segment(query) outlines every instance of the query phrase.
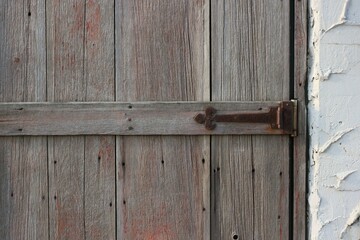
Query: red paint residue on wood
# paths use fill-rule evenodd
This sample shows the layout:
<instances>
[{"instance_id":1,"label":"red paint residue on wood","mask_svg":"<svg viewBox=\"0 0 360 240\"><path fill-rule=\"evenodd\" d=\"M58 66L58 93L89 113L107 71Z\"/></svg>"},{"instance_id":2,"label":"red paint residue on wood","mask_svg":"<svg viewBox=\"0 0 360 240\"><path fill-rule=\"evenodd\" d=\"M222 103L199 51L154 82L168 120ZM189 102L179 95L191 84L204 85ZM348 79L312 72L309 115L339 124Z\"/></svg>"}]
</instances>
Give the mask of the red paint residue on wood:
<instances>
[{"instance_id":1,"label":"red paint residue on wood","mask_svg":"<svg viewBox=\"0 0 360 240\"><path fill-rule=\"evenodd\" d=\"M57 236L61 236L66 238L69 239L79 239L78 232L79 234L76 224L74 224L75 219L73 219L73 213L68 213L62 208L60 203L60 199L59 198L56 202L56 209L58 217L57 218Z\"/></svg>"},{"instance_id":2,"label":"red paint residue on wood","mask_svg":"<svg viewBox=\"0 0 360 240\"><path fill-rule=\"evenodd\" d=\"M114 158L114 150L113 145L112 143L107 140L109 140L106 136L102 136L101 138L100 136L100 147L98 152L98 156L101 160L104 168L111 168L112 166L111 164ZM109 167L106 167L107 166Z\"/></svg>"},{"instance_id":3,"label":"red paint residue on wood","mask_svg":"<svg viewBox=\"0 0 360 240\"><path fill-rule=\"evenodd\" d=\"M298 228L297 228L299 217L298 219L299 214L299 210L300 198L299 192L296 192L294 212L294 232L297 232L298 230Z\"/></svg>"},{"instance_id":4,"label":"red paint residue on wood","mask_svg":"<svg viewBox=\"0 0 360 240\"><path fill-rule=\"evenodd\" d=\"M75 21L70 30L71 35L72 34L75 34L81 32L82 32L84 24L84 12L85 14L84 7L85 7L83 3L81 1L80 3L76 3L73 5L74 11Z\"/></svg>"},{"instance_id":5,"label":"red paint residue on wood","mask_svg":"<svg viewBox=\"0 0 360 240\"><path fill-rule=\"evenodd\" d=\"M101 239L102 233L103 231L100 226L96 225L97 224L93 224L89 227L88 227L86 232L88 233L87 236L88 237L90 236L91 239Z\"/></svg>"},{"instance_id":6,"label":"red paint residue on wood","mask_svg":"<svg viewBox=\"0 0 360 240\"><path fill-rule=\"evenodd\" d=\"M99 4L97 3L93 0L89 0L88 5L87 3L87 8L86 25L85 23L86 29L87 41L95 42L99 41L101 33L100 24L101 12Z\"/></svg>"},{"instance_id":7,"label":"red paint residue on wood","mask_svg":"<svg viewBox=\"0 0 360 240\"><path fill-rule=\"evenodd\" d=\"M128 218L127 214L125 214L124 232L129 239L159 240L171 239L175 239L176 236L172 228L174 225L174 223L166 222L167 217L169 213L167 204L163 202L158 207L157 211L153 213L152 212L153 216L149 223L149 218L143 216L148 214L145 212L149 209L140 209L134 213ZM131 218L130 223L129 218Z\"/></svg>"},{"instance_id":8,"label":"red paint residue on wood","mask_svg":"<svg viewBox=\"0 0 360 240\"><path fill-rule=\"evenodd\" d=\"M147 232L145 232L144 237L144 239L149 240L158 240L173 239L175 238L174 234L172 232L171 227L167 224L163 225L161 225L151 231Z\"/></svg>"},{"instance_id":9,"label":"red paint residue on wood","mask_svg":"<svg viewBox=\"0 0 360 240\"><path fill-rule=\"evenodd\" d=\"M284 202L284 201L282 200L287 199L286 192L286 188L287 184L285 184L284 179L285 179L282 173L282 169L280 175L280 192L278 210L279 211L278 213L280 217L279 228L279 235L280 240L283 239L283 225L281 225L285 222L281 219L284 218L283 213L287 212L286 211L285 208L287 207Z\"/></svg>"}]
</instances>

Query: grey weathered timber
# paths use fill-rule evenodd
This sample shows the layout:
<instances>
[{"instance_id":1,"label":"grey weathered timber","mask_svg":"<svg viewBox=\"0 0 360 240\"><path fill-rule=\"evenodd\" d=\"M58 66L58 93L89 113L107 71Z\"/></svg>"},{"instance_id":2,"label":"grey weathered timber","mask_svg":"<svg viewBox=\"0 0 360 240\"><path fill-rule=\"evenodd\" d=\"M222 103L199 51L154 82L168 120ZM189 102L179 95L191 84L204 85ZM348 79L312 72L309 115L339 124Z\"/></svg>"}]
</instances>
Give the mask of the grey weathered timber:
<instances>
[{"instance_id":1,"label":"grey weathered timber","mask_svg":"<svg viewBox=\"0 0 360 240\"><path fill-rule=\"evenodd\" d=\"M28 239L47 239L48 235L47 157L46 142L46 137L0 137L0 238L5 240ZM45 29L45 8L44 1L32 1L25 5L22 1L0 1L0 98L0 102L46 101Z\"/></svg>"},{"instance_id":2,"label":"grey weathered timber","mask_svg":"<svg viewBox=\"0 0 360 240\"><path fill-rule=\"evenodd\" d=\"M115 220L116 209L115 194L115 136L89 136L85 138L85 163L84 161L85 175L85 216L84 223L85 225L86 239L116 239L116 233L115 229L116 225Z\"/></svg>"},{"instance_id":3,"label":"grey weathered timber","mask_svg":"<svg viewBox=\"0 0 360 240\"><path fill-rule=\"evenodd\" d=\"M298 137L294 139L294 153L293 176L294 195L293 198L293 213L294 217L293 222L293 240L302 240L306 239L307 206L306 191L307 181L306 183L307 169L306 163L307 161L307 124L306 101L307 73L307 6L308 0L303 0L301 1L294 1L295 5L295 24L294 29L295 33L294 40L294 97L298 99Z\"/></svg>"},{"instance_id":4,"label":"grey weathered timber","mask_svg":"<svg viewBox=\"0 0 360 240\"><path fill-rule=\"evenodd\" d=\"M50 190L50 239L115 239L115 206L115 137L102 137L90 136L88 137L55 137L49 139L49 168ZM114 8L112 1L104 1L98 2L90 0L86 1L59 2L55 1L47 2L48 66L48 95L50 101L111 101L115 99L114 58Z\"/></svg>"},{"instance_id":5,"label":"grey weathered timber","mask_svg":"<svg viewBox=\"0 0 360 240\"><path fill-rule=\"evenodd\" d=\"M85 231L85 239L89 240L91 239L95 240L100 239L112 240L116 239L116 205L115 186L116 182L115 155L115 136L85 136L84 181L84 203L85 217L84 221ZM84 79L86 86L85 101L115 101L114 47L114 0L104 0L100 1L92 0L86 0L85 30L84 49ZM102 115L106 117L106 112Z\"/></svg>"},{"instance_id":6,"label":"grey weathered timber","mask_svg":"<svg viewBox=\"0 0 360 240\"><path fill-rule=\"evenodd\" d=\"M212 213L212 239L218 239L289 239L289 184L289 137L283 136L222 136L212 138ZM212 101L252 101L285 100L289 99L289 16L290 10L288 1L227 1L213 0L211 7Z\"/></svg>"},{"instance_id":7,"label":"grey weathered timber","mask_svg":"<svg viewBox=\"0 0 360 240\"><path fill-rule=\"evenodd\" d=\"M118 206L117 225L118 239L209 239L209 168L210 164L209 145L209 137L163 136L117 137L117 202ZM116 1L116 17L115 21L116 41L116 101L209 101L209 96L209 14L208 0L169 1L165 0L144 1L140 0L130 1Z\"/></svg>"},{"instance_id":8,"label":"grey weathered timber","mask_svg":"<svg viewBox=\"0 0 360 240\"><path fill-rule=\"evenodd\" d=\"M46 2L46 20L47 24L46 28L47 38L47 91L48 101L56 102L71 101L86 101L86 80L84 74L84 58L85 54L84 49L85 35L85 3L83 0L65 1L56 1L52 0ZM85 153L85 144L84 137L64 136L66 137L48 137L48 143L49 191L49 213L50 239L85 239L85 198L84 191L85 185L84 181L85 177L84 169Z\"/></svg>"},{"instance_id":9,"label":"grey weathered timber","mask_svg":"<svg viewBox=\"0 0 360 240\"><path fill-rule=\"evenodd\" d=\"M270 124L262 123L244 123L216 122L216 126L214 130L207 130L204 125L196 122L193 118L199 113L203 114L206 107L212 107L218 110L215 114L224 115L240 113L265 113L269 112L270 107L279 107L281 102L275 101L271 102L155 102L121 103L102 102L92 103L20 103L16 104L12 103L0 104L0 135L110 135L217 135L264 134L283 134L283 129L271 129Z\"/></svg>"},{"instance_id":10,"label":"grey weathered timber","mask_svg":"<svg viewBox=\"0 0 360 240\"><path fill-rule=\"evenodd\" d=\"M18 1L0 0L0 239L215 239L287 239L304 240L306 236L306 46L307 42L306 27L307 0L290 2L278 0L273 1L251 0L238 1L202 0L117 0L74 0ZM268 124L217 123L215 130L206 130L204 125L194 121L194 116L211 106L218 110L217 114L231 114L243 112L265 112L291 96L298 99L299 117L298 137L290 141L288 136L257 136L261 135L282 134L283 130L272 130ZM292 53L294 57L294 79L289 79ZM290 52L290 31L294 31L294 52ZM292 11L289 7L294 7L294 23L289 15Z\"/></svg>"}]
</instances>

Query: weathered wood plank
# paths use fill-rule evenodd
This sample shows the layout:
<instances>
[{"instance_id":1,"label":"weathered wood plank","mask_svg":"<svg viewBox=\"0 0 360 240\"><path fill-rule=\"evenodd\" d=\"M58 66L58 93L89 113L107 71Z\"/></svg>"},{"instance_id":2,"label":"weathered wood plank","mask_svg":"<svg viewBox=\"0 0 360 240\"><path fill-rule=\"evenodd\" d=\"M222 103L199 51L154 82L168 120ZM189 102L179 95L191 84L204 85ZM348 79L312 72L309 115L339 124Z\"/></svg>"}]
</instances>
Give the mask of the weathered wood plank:
<instances>
[{"instance_id":1,"label":"weathered wood plank","mask_svg":"<svg viewBox=\"0 0 360 240\"><path fill-rule=\"evenodd\" d=\"M48 198L47 165L46 137L0 137L0 238L5 240L16 239L48 239ZM0 1L0 67L1 71L0 78L0 102L41 101L46 101L46 75L45 32L45 8L44 1L32 1L28 4L18 1Z\"/></svg>"},{"instance_id":2,"label":"weathered wood plank","mask_svg":"<svg viewBox=\"0 0 360 240\"><path fill-rule=\"evenodd\" d=\"M289 239L288 197L289 193L288 174L289 148L288 137L255 136L231 137L212 137L212 166L214 172L212 182L214 191L212 195L212 239ZM268 2L264 1L226 1L214 0L211 7L212 71L212 100L264 101L269 100L289 100L289 2L280 0Z\"/></svg>"},{"instance_id":3,"label":"weathered wood plank","mask_svg":"<svg viewBox=\"0 0 360 240\"><path fill-rule=\"evenodd\" d=\"M303 0L301 1L294 1L295 5L295 22L294 51L295 49L294 58L294 96L298 101L298 137L294 141L294 154L293 175L294 193L293 200L294 198L293 207L294 211L293 228L293 240L306 240L307 207L306 190L307 184L306 180L307 172L307 152L308 154L307 145L307 124L306 101L307 73L307 8L308 0Z\"/></svg>"},{"instance_id":4,"label":"weathered wood plank","mask_svg":"<svg viewBox=\"0 0 360 240\"><path fill-rule=\"evenodd\" d=\"M115 136L89 136L85 138L85 159L84 163L85 185L84 193L85 201L85 239L116 239L116 228L115 217L116 211L115 192L116 174L115 163ZM85 33L85 41L84 76L86 84L86 101L115 101L114 55L114 1L110 0L97 1L93 0L86 0ZM106 117L107 113L105 111L102 116Z\"/></svg>"},{"instance_id":5,"label":"weathered wood plank","mask_svg":"<svg viewBox=\"0 0 360 240\"><path fill-rule=\"evenodd\" d=\"M252 179L252 173L253 165L251 160L252 156L252 143L250 136L244 136L240 140L238 136L220 136L216 138L212 137L211 154L212 162L211 191L211 239L254 239L254 208L255 206L253 194L254 188L254 182L248 179Z\"/></svg>"},{"instance_id":6,"label":"weathered wood plank","mask_svg":"<svg viewBox=\"0 0 360 240\"><path fill-rule=\"evenodd\" d=\"M195 137L173 136L161 137L148 136L144 137L117 137L117 183L118 221L117 230L119 239L209 239L209 163L209 137ZM209 8L207 0L168 1L164 0L144 1L138 0L132 1L122 0L116 2L116 88L116 101L150 101L209 100L209 28Z\"/></svg>"},{"instance_id":7,"label":"weathered wood plank","mask_svg":"<svg viewBox=\"0 0 360 240\"><path fill-rule=\"evenodd\" d=\"M118 227L119 239L209 239L209 231L207 219L209 194L208 175L203 172L208 172L209 166L209 154L196 146L209 144L204 137L161 137L145 136L143 137L121 137L119 143L118 196L119 211L118 220Z\"/></svg>"},{"instance_id":8,"label":"weathered wood plank","mask_svg":"<svg viewBox=\"0 0 360 240\"><path fill-rule=\"evenodd\" d=\"M271 129L270 124L262 123L242 123L216 122L216 127L213 131L206 130L204 124L197 123L193 118L199 113L204 113L204 109L210 106L218 110L216 115L225 115L237 113L265 113L269 112L270 107L279 107L282 102L274 101L272 102L169 102L113 103L109 102L105 103L51 103L33 104L29 103L25 104L21 103L15 104L0 104L0 135L113 135L212 135L227 134L231 135L248 134L282 134L285 132L280 129Z\"/></svg>"},{"instance_id":9,"label":"weathered wood plank","mask_svg":"<svg viewBox=\"0 0 360 240\"><path fill-rule=\"evenodd\" d=\"M56 1L52 0L46 2L47 64L47 92L48 100L53 102L74 101L84 101L86 98L86 83L84 74L84 70L85 14L85 1L81 0L69 1ZM85 239L85 205L84 190L85 186L84 181L84 168L85 146L84 137L48 137L49 167L49 197L50 239Z\"/></svg>"},{"instance_id":10,"label":"weathered wood plank","mask_svg":"<svg viewBox=\"0 0 360 240\"><path fill-rule=\"evenodd\" d=\"M87 136L85 142L85 222L86 239L116 239L115 232L116 225L115 222L116 207L115 196L115 137L109 136Z\"/></svg>"},{"instance_id":11,"label":"weathered wood plank","mask_svg":"<svg viewBox=\"0 0 360 240\"><path fill-rule=\"evenodd\" d=\"M1 187L0 206L0 236L4 239L48 239L48 196L47 173L47 162L46 137L9 137L0 139L0 183Z\"/></svg>"}]
</instances>

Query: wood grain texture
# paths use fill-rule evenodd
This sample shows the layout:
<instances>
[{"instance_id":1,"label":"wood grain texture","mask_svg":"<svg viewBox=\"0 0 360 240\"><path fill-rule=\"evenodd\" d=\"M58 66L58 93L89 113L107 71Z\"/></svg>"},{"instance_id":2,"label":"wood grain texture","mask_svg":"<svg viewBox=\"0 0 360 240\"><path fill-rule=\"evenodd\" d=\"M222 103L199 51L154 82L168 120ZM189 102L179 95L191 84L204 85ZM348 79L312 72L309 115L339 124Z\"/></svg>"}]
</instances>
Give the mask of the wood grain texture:
<instances>
[{"instance_id":1,"label":"wood grain texture","mask_svg":"<svg viewBox=\"0 0 360 240\"><path fill-rule=\"evenodd\" d=\"M115 137L63 137L49 138L49 154L50 192L52 197L50 203L51 232L50 239L115 239ZM47 4L48 20L48 81L48 94L51 101L110 101L115 99L114 60L114 6L112 1L100 1L87 0L85 1L52 1ZM106 112L101 112L102 117L106 117ZM62 135L66 135L65 131Z\"/></svg>"},{"instance_id":2,"label":"wood grain texture","mask_svg":"<svg viewBox=\"0 0 360 240\"><path fill-rule=\"evenodd\" d=\"M294 210L293 231L294 231L293 240L305 240L307 235L306 229L307 225L307 164L308 149L307 140L307 123L306 100L307 78L307 6L308 0L303 0L301 1L295 1L295 35L294 50L295 48L294 59L294 96L298 101L298 137L294 139L294 176L293 180L294 186L293 206Z\"/></svg>"},{"instance_id":3,"label":"wood grain texture","mask_svg":"<svg viewBox=\"0 0 360 240\"><path fill-rule=\"evenodd\" d=\"M115 156L115 136L89 136L85 138L84 181L85 235L85 239L116 239L116 206L115 185L116 181ZM114 50L114 2L111 0L98 1L94 0L86 0L85 31L84 52L84 75L86 86L86 90L85 101L115 101ZM106 118L108 113L103 111L102 115Z\"/></svg>"},{"instance_id":4,"label":"wood grain texture","mask_svg":"<svg viewBox=\"0 0 360 240\"><path fill-rule=\"evenodd\" d=\"M0 142L0 238L5 240L14 239L48 239L48 198L46 137L1 137ZM45 61L46 57L45 50L45 6L43 1L32 1L27 4L17 1L0 1L0 10L0 98L0 102L46 101L46 68Z\"/></svg>"},{"instance_id":5,"label":"wood grain texture","mask_svg":"<svg viewBox=\"0 0 360 240\"><path fill-rule=\"evenodd\" d=\"M149 136L145 137L117 137L117 201L118 205L117 226L118 239L209 239L209 163L209 137L191 137L177 136L160 137ZM132 1L116 1L116 88L116 101L150 101L209 100L209 28L209 8L207 0L167 1L163 0L147 1L136 0Z\"/></svg>"},{"instance_id":6,"label":"wood grain texture","mask_svg":"<svg viewBox=\"0 0 360 240\"><path fill-rule=\"evenodd\" d=\"M116 239L116 229L115 216L116 212L115 191L115 136L90 136L85 138L85 194L85 223L86 239Z\"/></svg>"},{"instance_id":7,"label":"wood grain texture","mask_svg":"<svg viewBox=\"0 0 360 240\"><path fill-rule=\"evenodd\" d=\"M86 97L86 82L84 74L85 64L84 66L85 18L85 1L81 0L73 1L47 1L46 5L47 39L47 93L49 101L63 102L64 101L85 101ZM86 235L85 232L85 200L84 191L85 187L84 178L85 144L84 137L49 137L48 142L49 160L48 158L49 174L49 213L50 239L84 239Z\"/></svg>"},{"instance_id":8,"label":"wood grain texture","mask_svg":"<svg viewBox=\"0 0 360 240\"><path fill-rule=\"evenodd\" d=\"M289 239L288 211L289 181L288 169L289 153L289 142L288 137L255 136L233 137L221 136L223 137L212 137L212 190L212 239L285 239ZM214 0L211 5L212 100L262 101L269 100L288 100L289 94L289 3L285 1L274 1L270 2L258 1L224 1Z\"/></svg>"},{"instance_id":9,"label":"wood grain texture","mask_svg":"<svg viewBox=\"0 0 360 240\"><path fill-rule=\"evenodd\" d=\"M243 113L264 114L268 113L271 107L279 108L282 102L272 102L152 102L130 103L75 103L9 104L0 104L0 135L110 135L222 135L226 134L230 135L251 134L286 134L282 129L272 129L270 123L256 123L216 122L216 128L213 130L207 130L204 124L197 123L193 118L198 114L204 114L204 109L211 107L217 109L216 115L229 115Z\"/></svg>"}]
</instances>

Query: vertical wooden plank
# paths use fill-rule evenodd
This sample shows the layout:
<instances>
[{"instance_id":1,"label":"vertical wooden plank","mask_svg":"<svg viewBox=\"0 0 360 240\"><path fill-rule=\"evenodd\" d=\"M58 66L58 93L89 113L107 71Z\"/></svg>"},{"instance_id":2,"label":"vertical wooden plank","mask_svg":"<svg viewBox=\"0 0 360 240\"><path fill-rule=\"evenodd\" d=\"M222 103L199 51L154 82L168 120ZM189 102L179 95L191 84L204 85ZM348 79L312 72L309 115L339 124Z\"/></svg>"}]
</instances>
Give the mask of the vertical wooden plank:
<instances>
[{"instance_id":1,"label":"vertical wooden plank","mask_svg":"<svg viewBox=\"0 0 360 240\"><path fill-rule=\"evenodd\" d=\"M231 137L224 136L220 137L212 137L212 164L213 168L212 181L212 233L213 239L289 239L288 215L289 175L288 169L289 155L289 142L288 137L274 136L247 136ZM289 98L289 3L285 1L274 1L270 2L260 1L224 1L214 0L211 7L211 24L212 84L212 100L257 100L261 101L272 100L285 100Z\"/></svg>"},{"instance_id":2,"label":"vertical wooden plank","mask_svg":"<svg viewBox=\"0 0 360 240\"><path fill-rule=\"evenodd\" d=\"M115 193L115 137L111 136L104 137L95 136L85 137L85 194L85 239L115 239L116 230L115 217L116 212ZM91 0L86 1L85 43L84 74L86 85L86 101L115 101L114 57L114 1L110 0L99 1Z\"/></svg>"},{"instance_id":3,"label":"vertical wooden plank","mask_svg":"<svg viewBox=\"0 0 360 240\"><path fill-rule=\"evenodd\" d=\"M49 146L50 158L49 163L51 200L50 205L51 231L50 238L55 239L115 239L115 137L58 137L49 139ZM48 3L48 48L49 68L48 93L50 98L54 101L111 101L115 99L114 62L114 5L112 1L103 1L99 3L92 0L84 1L52 1Z\"/></svg>"},{"instance_id":4,"label":"vertical wooden plank","mask_svg":"<svg viewBox=\"0 0 360 240\"><path fill-rule=\"evenodd\" d=\"M47 164L46 137L1 137L0 142L0 233L1 239L46 239L48 235L48 200ZM39 0L28 3L13 1L1 1L0 6L0 67L1 71L0 80L0 101L4 102L21 101L46 101L46 78L45 31L45 8L44 1Z\"/></svg>"},{"instance_id":5,"label":"vertical wooden plank","mask_svg":"<svg viewBox=\"0 0 360 240\"><path fill-rule=\"evenodd\" d=\"M117 137L117 200L118 204L117 223L118 239L209 239L209 137L161 137L148 136L144 137ZM209 52L208 45L209 37L208 20L209 8L207 0L195 1L167 1L163 0L147 1L123 1L116 1L116 92L118 101L168 100L209 100Z\"/></svg>"},{"instance_id":6,"label":"vertical wooden plank","mask_svg":"<svg viewBox=\"0 0 360 240\"><path fill-rule=\"evenodd\" d=\"M49 0L46 2L47 42L47 92L49 101L85 101L86 83L84 76L84 52L85 12L85 4L84 0L66 1L57 1ZM84 168L85 146L84 137L49 137L48 141L49 163L49 188L50 200L49 204L50 230L50 239L85 239L85 233L84 214L85 216L84 204Z\"/></svg>"},{"instance_id":7,"label":"vertical wooden plank","mask_svg":"<svg viewBox=\"0 0 360 240\"><path fill-rule=\"evenodd\" d=\"M225 136L220 136L215 138L212 137L211 154L212 161L211 198L211 239L255 239L253 234L254 224L254 202L253 189L254 183L252 180L253 170L253 164L251 160L253 151L249 151L252 147L251 137Z\"/></svg>"},{"instance_id":8,"label":"vertical wooden plank","mask_svg":"<svg viewBox=\"0 0 360 240\"><path fill-rule=\"evenodd\" d=\"M98 137L93 136L89 137L86 137L85 150L85 223L86 239L115 239L116 230L115 217L116 210L115 197L115 137L104 137L106 136Z\"/></svg>"},{"instance_id":9,"label":"vertical wooden plank","mask_svg":"<svg viewBox=\"0 0 360 240\"><path fill-rule=\"evenodd\" d=\"M295 22L294 51L295 49L294 58L294 96L298 101L298 127L299 125L298 135L294 140L294 180L293 178L294 186L294 201L293 205L294 211L293 229L294 233L293 238L295 240L302 240L306 239L306 224L307 206L306 193L307 181L306 183L307 175L307 152L308 154L307 145L307 124L306 101L307 73L307 0L300 1L294 1L295 5Z\"/></svg>"},{"instance_id":10,"label":"vertical wooden plank","mask_svg":"<svg viewBox=\"0 0 360 240\"><path fill-rule=\"evenodd\" d=\"M84 141L83 137L48 137L49 169L49 202L50 239L84 239L84 168Z\"/></svg>"}]
</instances>

